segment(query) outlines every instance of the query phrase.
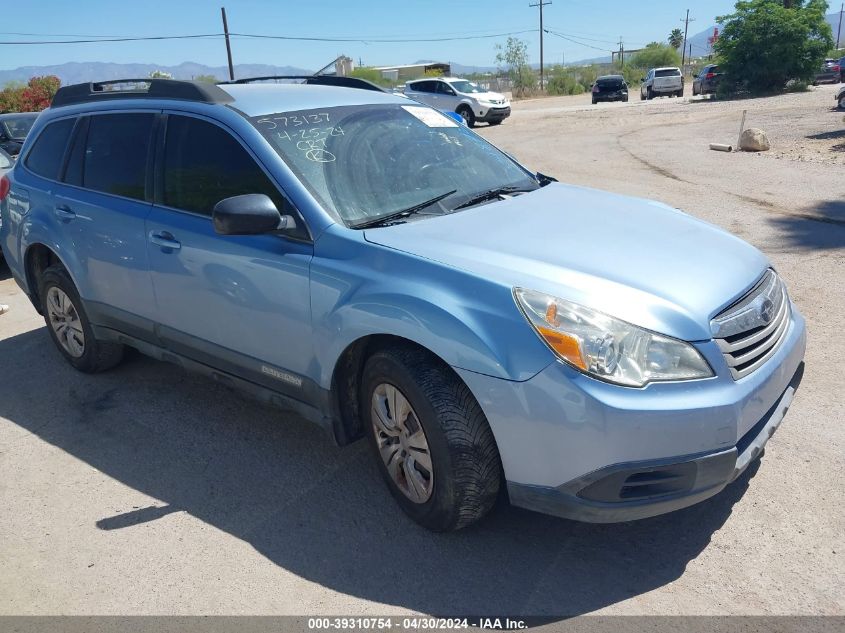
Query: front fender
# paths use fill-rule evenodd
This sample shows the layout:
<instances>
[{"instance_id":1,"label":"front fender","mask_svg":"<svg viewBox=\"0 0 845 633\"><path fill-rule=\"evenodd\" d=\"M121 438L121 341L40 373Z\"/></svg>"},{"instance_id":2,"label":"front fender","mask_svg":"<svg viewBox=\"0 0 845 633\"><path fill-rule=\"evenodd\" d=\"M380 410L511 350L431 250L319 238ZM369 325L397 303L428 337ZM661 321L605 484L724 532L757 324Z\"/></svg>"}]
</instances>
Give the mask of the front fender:
<instances>
[{"instance_id":1,"label":"front fender","mask_svg":"<svg viewBox=\"0 0 845 633\"><path fill-rule=\"evenodd\" d=\"M431 261L365 241L360 233L334 227L317 242L311 272L311 289L316 365L313 377L325 388L329 388L336 363L348 346L364 337L375 335L391 335L409 340L431 351L453 367L500 378L521 381L528 380L554 361L552 354L531 329L516 305L510 288Z\"/></svg>"}]
</instances>

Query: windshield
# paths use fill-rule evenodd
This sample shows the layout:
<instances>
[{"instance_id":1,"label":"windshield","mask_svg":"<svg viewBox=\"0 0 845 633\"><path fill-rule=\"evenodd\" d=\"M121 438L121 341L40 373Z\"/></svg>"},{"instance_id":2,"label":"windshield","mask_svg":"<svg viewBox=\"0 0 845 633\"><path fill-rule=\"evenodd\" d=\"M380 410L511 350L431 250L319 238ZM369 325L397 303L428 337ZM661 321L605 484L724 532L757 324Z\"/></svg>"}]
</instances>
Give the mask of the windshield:
<instances>
[{"instance_id":1,"label":"windshield","mask_svg":"<svg viewBox=\"0 0 845 633\"><path fill-rule=\"evenodd\" d=\"M290 168L325 208L351 226L413 206L440 196L446 192L454 192L425 209L425 213L446 213L483 192L503 187L531 190L539 186L534 178L502 152L462 125L433 109L424 106L391 104L345 106L267 115L250 119Z\"/></svg>"},{"instance_id":2,"label":"windshield","mask_svg":"<svg viewBox=\"0 0 845 633\"><path fill-rule=\"evenodd\" d=\"M7 136L14 139L21 139L25 138L37 118L37 114L22 114L18 116L3 117L0 121Z\"/></svg>"},{"instance_id":3,"label":"windshield","mask_svg":"<svg viewBox=\"0 0 845 633\"><path fill-rule=\"evenodd\" d=\"M475 84L469 81L465 80L461 80L459 81L454 81L448 82L456 91L467 94L480 93L487 92Z\"/></svg>"}]
</instances>

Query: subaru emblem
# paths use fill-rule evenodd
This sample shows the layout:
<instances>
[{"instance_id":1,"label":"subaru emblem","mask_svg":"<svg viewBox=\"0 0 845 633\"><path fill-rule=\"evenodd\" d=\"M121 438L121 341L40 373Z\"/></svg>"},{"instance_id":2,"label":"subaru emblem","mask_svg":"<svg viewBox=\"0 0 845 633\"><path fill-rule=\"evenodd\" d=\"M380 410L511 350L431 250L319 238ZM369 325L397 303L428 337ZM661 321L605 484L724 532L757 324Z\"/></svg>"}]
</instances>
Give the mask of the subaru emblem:
<instances>
[{"instance_id":1,"label":"subaru emblem","mask_svg":"<svg viewBox=\"0 0 845 633\"><path fill-rule=\"evenodd\" d=\"M774 305L772 301L767 298L762 303L760 309L759 315L764 324L770 323L774 315Z\"/></svg>"}]
</instances>

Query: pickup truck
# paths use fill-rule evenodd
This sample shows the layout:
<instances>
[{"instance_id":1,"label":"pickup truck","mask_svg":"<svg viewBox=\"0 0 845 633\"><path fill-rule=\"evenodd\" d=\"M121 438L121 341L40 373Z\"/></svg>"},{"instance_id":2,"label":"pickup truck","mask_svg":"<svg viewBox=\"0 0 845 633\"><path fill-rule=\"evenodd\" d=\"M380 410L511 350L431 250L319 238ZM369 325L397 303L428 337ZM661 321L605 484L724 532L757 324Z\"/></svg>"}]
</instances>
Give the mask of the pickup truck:
<instances>
[{"instance_id":1,"label":"pickup truck","mask_svg":"<svg viewBox=\"0 0 845 633\"><path fill-rule=\"evenodd\" d=\"M684 82L680 69L676 67L666 67L664 68L654 68L649 70L647 74L642 80L641 89L641 100L650 100L657 96L683 96Z\"/></svg>"}]
</instances>

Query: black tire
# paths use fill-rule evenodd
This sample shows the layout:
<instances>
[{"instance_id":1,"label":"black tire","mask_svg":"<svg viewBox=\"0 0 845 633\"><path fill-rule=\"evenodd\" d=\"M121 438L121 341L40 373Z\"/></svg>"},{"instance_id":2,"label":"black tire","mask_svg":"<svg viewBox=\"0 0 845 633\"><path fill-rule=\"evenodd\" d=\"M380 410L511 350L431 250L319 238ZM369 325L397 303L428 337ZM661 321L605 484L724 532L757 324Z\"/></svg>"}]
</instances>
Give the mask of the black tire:
<instances>
[{"instance_id":1,"label":"black tire","mask_svg":"<svg viewBox=\"0 0 845 633\"><path fill-rule=\"evenodd\" d=\"M651 88L647 88L646 97L647 100L651 100L654 98L654 94Z\"/></svg>"},{"instance_id":2,"label":"black tire","mask_svg":"<svg viewBox=\"0 0 845 633\"><path fill-rule=\"evenodd\" d=\"M467 127L472 128L474 127L476 122L474 113L472 111L468 106L462 106L458 108L457 113L461 115L466 123Z\"/></svg>"},{"instance_id":3,"label":"black tire","mask_svg":"<svg viewBox=\"0 0 845 633\"><path fill-rule=\"evenodd\" d=\"M366 362L361 381L361 413L379 469L393 496L404 512L422 526L437 532L456 530L478 521L495 505L499 493L501 474L501 464L494 438L485 417L473 395L462 381L446 365L423 350L401 347L392 347L374 353ZM410 499L393 480L379 451L373 419L372 405L377 387L385 383L397 388L406 398L422 428L429 450L432 467L430 496L426 502L418 503Z\"/></svg>"},{"instance_id":4,"label":"black tire","mask_svg":"<svg viewBox=\"0 0 845 633\"><path fill-rule=\"evenodd\" d=\"M682 98L683 98L683 89L680 89L676 94L677 97Z\"/></svg>"},{"instance_id":5,"label":"black tire","mask_svg":"<svg viewBox=\"0 0 845 633\"><path fill-rule=\"evenodd\" d=\"M122 360L124 349L123 345L97 340L95 337L83 303L73 282L64 268L58 264L45 269L39 280L39 298L48 332L57 348L71 365L78 370L87 373L96 373L112 368ZM77 357L70 354L60 341L52 323L47 303L48 292L54 287L60 289L70 300L79 320L84 337L83 353Z\"/></svg>"},{"instance_id":6,"label":"black tire","mask_svg":"<svg viewBox=\"0 0 845 633\"><path fill-rule=\"evenodd\" d=\"M840 110L845 110L845 95L844 95L839 99L838 104L838 106Z\"/></svg>"},{"instance_id":7,"label":"black tire","mask_svg":"<svg viewBox=\"0 0 845 633\"><path fill-rule=\"evenodd\" d=\"M594 99L592 99L592 105L596 105L597 101Z\"/></svg>"}]
</instances>

